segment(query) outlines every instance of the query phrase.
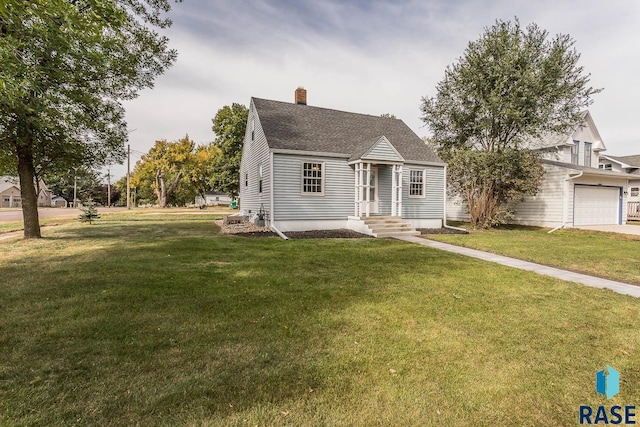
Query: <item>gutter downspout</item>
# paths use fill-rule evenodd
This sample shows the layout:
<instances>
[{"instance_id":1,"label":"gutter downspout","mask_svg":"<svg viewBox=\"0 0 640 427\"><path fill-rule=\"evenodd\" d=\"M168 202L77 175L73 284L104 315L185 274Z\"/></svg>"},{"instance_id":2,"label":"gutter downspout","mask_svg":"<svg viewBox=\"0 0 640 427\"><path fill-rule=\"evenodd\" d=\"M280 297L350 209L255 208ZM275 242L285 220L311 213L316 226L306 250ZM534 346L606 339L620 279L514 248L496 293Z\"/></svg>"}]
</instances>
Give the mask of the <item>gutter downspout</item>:
<instances>
[{"instance_id":1,"label":"gutter downspout","mask_svg":"<svg viewBox=\"0 0 640 427\"><path fill-rule=\"evenodd\" d=\"M444 190L443 194L444 198L443 215L443 228L451 229L464 232L464 233L468 233L468 230L459 227L451 226L447 225L446 209L447 193L447 165L445 165L444 170Z\"/></svg>"},{"instance_id":2,"label":"gutter downspout","mask_svg":"<svg viewBox=\"0 0 640 427\"><path fill-rule=\"evenodd\" d=\"M282 239L287 240L288 240L288 237L285 235L272 224L271 224L269 228L281 237Z\"/></svg>"},{"instance_id":3,"label":"gutter downspout","mask_svg":"<svg viewBox=\"0 0 640 427\"><path fill-rule=\"evenodd\" d=\"M269 228L277 234L284 240L288 240L288 237L275 227L274 222L275 222L274 217L275 212L274 209L275 208L274 203L275 196L274 193L274 167L273 169L274 161L274 156L273 151L270 150L269 155L269 173L270 181L269 185L270 189L270 203Z\"/></svg>"},{"instance_id":4,"label":"gutter downspout","mask_svg":"<svg viewBox=\"0 0 640 427\"><path fill-rule=\"evenodd\" d=\"M568 220L568 216L567 197L569 181L579 178L583 175L584 171L580 171L575 175L571 175L565 180L563 200L563 222L561 226L556 227L547 233L550 234L558 230L558 229L562 229L566 227L566 224Z\"/></svg>"}]
</instances>

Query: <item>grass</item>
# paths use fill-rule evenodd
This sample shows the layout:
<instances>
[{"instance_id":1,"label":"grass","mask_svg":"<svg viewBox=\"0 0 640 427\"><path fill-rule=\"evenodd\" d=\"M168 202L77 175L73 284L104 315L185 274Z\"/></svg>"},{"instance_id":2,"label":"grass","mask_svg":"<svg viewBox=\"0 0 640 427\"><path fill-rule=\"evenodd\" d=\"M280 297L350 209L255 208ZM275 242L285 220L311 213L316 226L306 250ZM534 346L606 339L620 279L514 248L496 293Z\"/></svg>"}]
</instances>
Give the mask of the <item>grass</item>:
<instances>
[{"instance_id":1,"label":"grass","mask_svg":"<svg viewBox=\"0 0 640 427\"><path fill-rule=\"evenodd\" d=\"M640 307L638 300L397 241L369 239L283 240L275 238L255 239L219 235L210 215L156 215L127 217L124 213L91 226L74 223L45 231L45 239L0 244L0 351L0 425L262 425L476 425L563 426L577 423L579 404L633 404L640 400ZM594 392L594 374L609 363L622 374L621 393L608 401Z\"/></svg>"},{"instance_id":2,"label":"grass","mask_svg":"<svg viewBox=\"0 0 640 427\"><path fill-rule=\"evenodd\" d=\"M559 230L549 235L549 229L535 227L513 226L506 226L501 228L488 230L471 230L469 235L429 235L428 238L457 245L486 251L547 265L633 284L640 284L640 252L638 248L640 236L572 229Z\"/></svg>"}]
</instances>

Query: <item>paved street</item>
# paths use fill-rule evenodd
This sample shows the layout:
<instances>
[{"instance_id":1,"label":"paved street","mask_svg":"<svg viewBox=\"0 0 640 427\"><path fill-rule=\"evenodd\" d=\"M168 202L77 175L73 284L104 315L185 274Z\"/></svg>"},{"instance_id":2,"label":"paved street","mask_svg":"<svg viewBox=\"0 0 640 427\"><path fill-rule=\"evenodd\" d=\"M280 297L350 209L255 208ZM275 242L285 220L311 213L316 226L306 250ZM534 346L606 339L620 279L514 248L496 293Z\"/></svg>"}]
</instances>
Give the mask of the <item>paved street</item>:
<instances>
[{"instance_id":1,"label":"paved street","mask_svg":"<svg viewBox=\"0 0 640 427\"><path fill-rule=\"evenodd\" d=\"M79 209L67 208L39 208L39 219L58 217L73 217L79 215ZM22 221L22 210L18 208L17 209L13 208L12 209L4 208L0 210L0 222L9 222ZM126 208L98 208L98 212L114 212L126 210Z\"/></svg>"}]
</instances>

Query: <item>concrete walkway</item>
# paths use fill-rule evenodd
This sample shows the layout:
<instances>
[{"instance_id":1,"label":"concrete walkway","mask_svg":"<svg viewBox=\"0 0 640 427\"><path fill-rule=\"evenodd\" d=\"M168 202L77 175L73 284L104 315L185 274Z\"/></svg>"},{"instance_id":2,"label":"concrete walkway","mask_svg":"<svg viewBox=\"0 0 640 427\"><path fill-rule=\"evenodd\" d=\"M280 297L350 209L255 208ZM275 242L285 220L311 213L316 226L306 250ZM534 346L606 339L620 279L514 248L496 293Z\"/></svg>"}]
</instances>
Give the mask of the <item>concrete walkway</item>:
<instances>
[{"instance_id":1,"label":"concrete walkway","mask_svg":"<svg viewBox=\"0 0 640 427\"><path fill-rule=\"evenodd\" d=\"M611 232L623 234L634 235L640 235L640 225L592 225L588 226L581 226L575 227L580 229L596 231Z\"/></svg>"},{"instance_id":2,"label":"concrete walkway","mask_svg":"<svg viewBox=\"0 0 640 427\"><path fill-rule=\"evenodd\" d=\"M419 244L430 247L475 258L511 267L534 272L540 274L593 287L610 289L618 293L636 297L640 297L640 286L636 286L601 278L573 272L499 255L477 250L462 247L414 236L397 236L396 239Z\"/></svg>"}]
</instances>

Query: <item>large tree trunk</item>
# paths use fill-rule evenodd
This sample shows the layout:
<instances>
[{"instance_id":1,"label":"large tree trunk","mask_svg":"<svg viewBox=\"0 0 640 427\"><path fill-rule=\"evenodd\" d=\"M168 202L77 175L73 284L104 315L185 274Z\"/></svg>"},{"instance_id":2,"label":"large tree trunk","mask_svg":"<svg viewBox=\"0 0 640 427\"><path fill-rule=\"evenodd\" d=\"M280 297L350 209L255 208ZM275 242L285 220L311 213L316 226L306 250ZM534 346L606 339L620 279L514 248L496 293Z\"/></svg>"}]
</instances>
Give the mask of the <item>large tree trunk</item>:
<instances>
[{"instance_id":1,"label":"large tree trunk","mask_svg":"<svg viewBox=\"0 0 640 427\"><path fill-rule=\"evenodd\" d=\"M159 169L156 173L156 186L155 190L157 197L159 207L164 208L166 207L167 200L167 196L166 185L164 178L164 174Z\"/></svg>"},{"instance_id":2,"label":"large tree trunk","mask_svg":"<svg viewBox=\"0 0 640 427\"><path fill-rule=\"evenodd\" d=\"M156 186L155 190L158 201L159 207L164 208L166 207L168 194L174 191L178 184L182 176L182 171L181 169L167 189L165 178L165 174L161 171L159 169L156 173Z\"/></svg>"},{"instance_id":3,"label":"large tree trunk","mask_svg":"<svg viewBox=\"0 0 640 427\"><path fill-rule=\"evenodd\" d=\"M41 233L40 229L37 202L37 196L35 184L35 170L33 162L33 154L30 146L26 145L18 144L17 148L18 166L22 203L22 208L24 224L24 239L37 238L41 238Z\"/></svg>"}]
</instances>

